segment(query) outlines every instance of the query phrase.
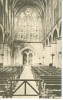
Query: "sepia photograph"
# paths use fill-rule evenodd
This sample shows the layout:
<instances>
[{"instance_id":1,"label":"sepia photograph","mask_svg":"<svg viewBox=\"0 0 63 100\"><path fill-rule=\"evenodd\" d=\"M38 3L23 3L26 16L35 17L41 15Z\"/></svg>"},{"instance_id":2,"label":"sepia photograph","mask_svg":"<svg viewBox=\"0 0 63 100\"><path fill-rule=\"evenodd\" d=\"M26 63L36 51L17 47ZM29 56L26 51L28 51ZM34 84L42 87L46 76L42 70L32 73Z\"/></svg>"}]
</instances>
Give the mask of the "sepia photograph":
<instances>
[{"instance_id":1,"label":"sepia photograph","mask_svg":"<svg viewBox=\"0 0 63 100\"><path fill-rule=\"evenodd\" d=\"M62 97L62 36L61 32L62 26L62 0L0 0L0 98L24 98L45 99L45 98L48 99L52 98L53 99L61 99Z\"/></svg>"}]
</instances>

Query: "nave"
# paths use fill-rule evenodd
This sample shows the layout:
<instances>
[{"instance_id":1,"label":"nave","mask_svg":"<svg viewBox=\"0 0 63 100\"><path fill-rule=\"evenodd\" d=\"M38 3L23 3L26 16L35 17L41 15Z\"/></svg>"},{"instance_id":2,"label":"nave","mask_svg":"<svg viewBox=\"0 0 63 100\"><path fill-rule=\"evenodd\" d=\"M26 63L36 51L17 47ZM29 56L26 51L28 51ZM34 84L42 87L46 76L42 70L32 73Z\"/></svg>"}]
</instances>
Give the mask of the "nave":
<instances>
[{"instance_id":1,"label":"nave","mask_svg":"<svg viewBox=\"0 0 63 100\"><path fill-rule=\"evenodd\" d=\"M61 90L62 82L61 84L62 78L62 36L61 32L62 28L61 22L62 24L61 11L61 0L0 0L0 97L3 98L13 98L17 97L20 98L25 97L36 98L34 97L41 98L60 98L62 97L61 92L62 94L62 88ZM30 94L27 93L29 92Z\"/></svg>"}]
</instances>

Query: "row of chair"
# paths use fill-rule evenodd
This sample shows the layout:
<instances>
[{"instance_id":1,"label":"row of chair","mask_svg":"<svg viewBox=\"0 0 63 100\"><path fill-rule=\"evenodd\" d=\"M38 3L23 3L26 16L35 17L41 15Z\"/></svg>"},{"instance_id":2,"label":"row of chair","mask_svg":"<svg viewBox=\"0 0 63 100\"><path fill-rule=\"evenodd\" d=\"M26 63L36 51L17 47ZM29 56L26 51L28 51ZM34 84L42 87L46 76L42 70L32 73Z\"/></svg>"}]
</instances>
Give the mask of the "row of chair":
<instances>
[{"instance_id":1,"label":"row of chair","mask_svg":"<svg viewBox=\"0 0 63 100\"><path fill-rule=\"evenodd\" d=\"M42 80L40 89L41 88L41 95L42 97L47 97L50 98L50 97L55 97L56 98L56 97L61 97L61 74L55 73L55 74L53 73L53 74L48 74L48 72L50 73L50 70L48 69L48 71L45 70L44 72L43 68L45 69L45 66L43 67L40 66L40 67L37 67L37 66L36 67L35 66L34 67L32 66L32 72L35 79L41 79ZM39 89L39 83L38 82L36 83ZM54 70L56 70L56 68L53 68ZM40 70L40 68L42 69ZM59 73L61 73L59 72ZM60 71L60 70L59 70ZM46 73L47 73L47 74Z\"/></svg>"},{"instance_id":2,"label":"row of chair","mask_svg":"<svg viewBox=\"0 0 63 100\"><path fill-rule=\"evenodd\" d=\"M7 93L6 93L8 89L9 89L11 85L10 86L10 81L9 80L15 79L19 79L21 74L22 74L23 70L23 66L4 66L6 67L1 67L0 70L0 96L4 97L4 95L5 97ZM13 84L12 82L13 88L15 88L15 87L17 83L18 82L14 82Z\"/></svg>"}]
</instances>

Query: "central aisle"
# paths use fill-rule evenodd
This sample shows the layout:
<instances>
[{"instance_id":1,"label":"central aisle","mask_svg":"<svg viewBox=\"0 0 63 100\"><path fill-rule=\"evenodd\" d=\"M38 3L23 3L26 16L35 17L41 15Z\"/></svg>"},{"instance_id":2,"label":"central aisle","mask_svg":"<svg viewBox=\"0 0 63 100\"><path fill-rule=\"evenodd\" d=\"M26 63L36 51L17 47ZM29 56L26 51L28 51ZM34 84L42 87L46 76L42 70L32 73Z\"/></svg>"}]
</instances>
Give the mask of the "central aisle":
<instances>
[{"instance_id":1,"label":"central aisle","mask_svg":"<svg viewBox=\"0 0 63 100\"><path fill-rule=\"evenodd\" d=\"M31 68L30 64L29 66L24 66L24 69L22 74L20 78L21 79L34 79L33 76L31 69Z\"/></svg>"},{"instance_id":2,"label":"central aisle","mask_svg":"<svg viewBox=\"0 0 63 100\"><path fill-rule=\"evenodd\" d=\"M31 66L24 66L24 69L20 78L21 79L27 80L28 79L34 79L33 76L31 69ZM27 83L26 88L26 94L32 95L36 95L36 93ZM15 94L19 94L23 95L25 92L24 84L23 83L22 88L21 86ZM36 82L34 81L28 81L28 84L29 82L31 86L37 91L38 91L36 84ZM19 98L38 98L38 96L19 96L21 97L16 97ZM18 86L23 82L18 82L17 86Z\"/></svg>"}]
</instances>

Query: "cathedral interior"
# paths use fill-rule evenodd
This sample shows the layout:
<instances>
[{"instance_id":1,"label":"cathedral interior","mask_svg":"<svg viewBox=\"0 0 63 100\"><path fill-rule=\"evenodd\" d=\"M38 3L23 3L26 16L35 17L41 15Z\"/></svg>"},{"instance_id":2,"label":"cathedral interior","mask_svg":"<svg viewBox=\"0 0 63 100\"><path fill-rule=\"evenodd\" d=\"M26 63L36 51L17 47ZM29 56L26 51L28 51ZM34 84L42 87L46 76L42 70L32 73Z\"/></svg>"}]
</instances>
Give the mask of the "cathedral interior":
<instances>
[{"instance_id":1,"label":"cathedral interior","mask_svg":"<svg viewBox=\"0 0 63 100\"><path fill-rule=\"evenodd\" d=\"M62 41L61 40L61 0L0 0L0 95L1 97L13 97L13 94L10 93L13 93L14 89L16 88L16 85L18 83L19 86L19 82L17 80L16 81L13 81L12 85L15 86L12 88L12 92L10 92L11 91L11 89L9 89L11 87L10 85L9 86L7 86L9 82L8 81L9 79L41 79L44 80L43 83L46 83L46 86L45 89L42 87L43 89L39 93L38 95L39 95L39 97L42 97L42 98L45 97L46 98L47 97L48 98L52 97L53 99L54 97L61 97L61 60L62 60L62 46L61 46ZM37 85L37 87L40 87L40 85L38 85L39 84L39 82L34 82L35 85ZM25 87L26 87L26 83L28 84L30 84L30 83L27 83L27 81L25 82L25 80L24 81L25 82ZM45 80L47 79L48 80L48 78L50 78L50 80L46 82ZM47 83L48 82L52 81L52 84L50 83L49 84ZM43 89L46 91L44 95ZM25 96L26 96L26 91L25 91ZM37 89L37 91L41 89ZM42 83L41 83L41 86L42 86ZM31 82L32 84L34 83ZM48 77L46 77L47 75ZM16 81L18 82L16 83ZM6 89L6 91L4 91ZM34 93L34 92L31 92ZM45 95L48 94L48 95ZM45 84L44 85L45 86ZM25 89L26 90L26 88Z\"/></svg>"}]
</instances>

